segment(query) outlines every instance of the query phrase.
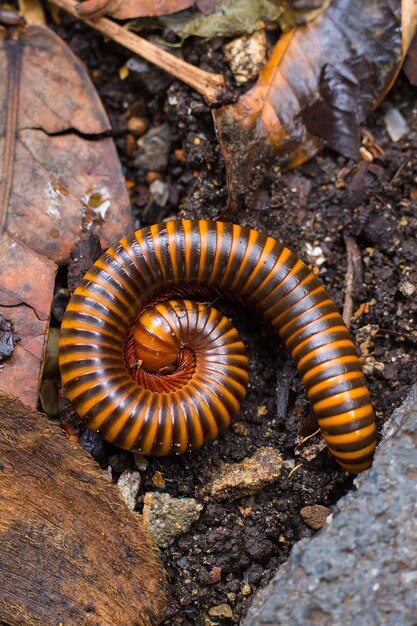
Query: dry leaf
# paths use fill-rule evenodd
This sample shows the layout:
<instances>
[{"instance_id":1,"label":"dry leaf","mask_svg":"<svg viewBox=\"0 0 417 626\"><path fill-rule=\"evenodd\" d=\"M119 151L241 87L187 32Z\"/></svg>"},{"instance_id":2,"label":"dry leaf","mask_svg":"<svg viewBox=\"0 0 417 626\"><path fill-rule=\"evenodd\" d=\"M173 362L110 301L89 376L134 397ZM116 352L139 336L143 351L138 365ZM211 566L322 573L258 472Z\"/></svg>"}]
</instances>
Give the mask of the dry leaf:
<instances>
[{"instance_id":1,"label":"dry leaf","mask_svg":"<svg viewBox=\"0 0 417 626\"><path fill-rule=\"evenodd\" d=\"M34 250L58 263L65 262L75 241L79 238L88 221L93 219L104 245L110 243L132 227L127 195L119 161L112 140L101 135L110 129L106 114L85 69L59 37L41 26L31 26L21 32L0 31L0 75L7 77L0 84L0 230L25 243Z\"/></svg>"},{"instance_id":2,"label":"dry leaf","mask_svg":"<svg viewBox=\"0 0 417 626\"><path fill-rule=\"evenodd\" d=\"M0 390L8 394L18 396L28 405L35 407L37 403L40 373L44 351L45 337L49 321L56 269L56 265L51 261L39 255L20 242L4 235L0 240L0 313L13 324L13 329L19 340L14 345L13 353L0 364Z\"/></svg>"},{"instance_id":3,"label":"dry leaf","mask_svg":"<svg viewBox=\"0 0 417 626\"><path fill-rule=\"evenodd\" d=\"M323 144L323 139L308 132L302 114L306 107L321 99L320 88L323 68L331 66L341 74L346 73L346 64L359 57L365 60L372 72L374 92L367 95L375 106L383 98L398 72L416 27L417 5L413 0L403 0L401 7L403 30L401 34L400 4L394 0L334 0L330 7L313 22L282 35L256 84L234 104L221 107L213 112L217 132L226 162L230 207L253 202L253 195L264 181L259 169L266 164L271 176L281 169L294 167L313 157ZM361 80L352 85L358 96L352 98L352 90L347 92L355 106L361 107ZM333 97L331 102L337 118L341 102ZM361 111L354 111L355 120L359 120ZM346 128L346 116L340 115Z\"/></svg>"},{"instance_id":4,"label":"dry leaf","mask_svg":"<svg viewBox=\"0 0 417 626\"><path fill-rule=\"evenodd\" d=\"M250 34L259 29L278 24L283 30L287 30L295 25L298 14L287 0L240 0L217 0L214 12L206 14L195 11L165 16L161 16L160 21L163 25L173 31L182 39L192 36L196 36L204 38L227 37L244 34Z\"/></svg>"},{"instance_id":5,"label":"dry leaf","mask_svg":"<svg viewBox=\"0 0 417 626\"><path fill-rule=\"evenodd\" d=\"M13 626L65 625L90 626L155 626L160 623L164 599L163 585L164 575L156 555L156 551L137 516L124 505L116 488L90 457L80 448L71 444L59 429L51 425L41 414L31 411L16 399L0 394L0 494L2 505L0 526L0 622Z\"/></svg>"},{"instance_id":6,"label":"dry leaf","mask_svg":"<svg viewBox=\"0 0 417 626\"><path fill-rule=\"evenodd\" d=\"M195 0L85 0L78 5L77 10L80 16L84 18L95 18L106 14L117 19L130 19L138 17L152 17L174 13L189 8L195 4Z\"/></svg>"}]
</instances>

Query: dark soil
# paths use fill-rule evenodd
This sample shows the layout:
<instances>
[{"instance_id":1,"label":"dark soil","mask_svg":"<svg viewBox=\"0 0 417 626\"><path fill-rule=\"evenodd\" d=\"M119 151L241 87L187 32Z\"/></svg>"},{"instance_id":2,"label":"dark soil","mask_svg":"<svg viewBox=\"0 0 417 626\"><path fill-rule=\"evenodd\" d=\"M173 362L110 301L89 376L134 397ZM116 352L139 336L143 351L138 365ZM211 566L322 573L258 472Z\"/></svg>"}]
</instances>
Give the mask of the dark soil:
<instances>
[{"instance_id":1,"label":"dark soil","mask_svg":"<svg viewBox=\"0 0 417 626\"><path fill-rule=\"evenodd\" d=\"M314 533L303 521L299 512L304 505L321 504L331 507L352 485L352 481L323 450L309 461L301 455L314 456L313 438L295 451L295 444L316 427L305 427L310 408L297 374L284 352L258 317L232 306L237 326L248 349L251 370L248 393L236 424L215 442L181 458L150 459L140 493L157 490L152 478L157 470L162 473L166 486L162 489L176 496L195 497L205 505L199 521L161 554L169 577L170 601L164 625L239 624L255 592L269 581L278 566L285 561L293 543ZM275 178L270 195L253 210L228 214L224 219L251 226L283 241L313 267L341 310L344 304L347 257L344 235L350 235L359 247L363 274L354 284L352 334L367 365L367 377L380 426L405 397L411 384L417 380L416 292L408 293L417 287L417 177L416 91L402 75L382 106L370 116L363 134L383 149L374 171L361 170L354 178L356 164L327 151L298 169ZM227 197L224 166L215 136L210 111L197 94L151 65L139 74L131 70L123 81L118 72L131 55L113 44L105 42L88 28L65 17L58 31L86 64L110 117L115 140L128 183L136 226L157 222L169 216L211 218L223 212ZM299 468L291 474L284 468L282 478L252 497L219 503L201 495L201 489L221 462L238 462L265 445L276 447ZM159 172L148 172L136 165L136 136L126 128L133 116L140 118L149 129L167 123L173 135L166 168ZM226 73L219 42L203 44L194 40L183 47L184 58L208 70ZM384 111L391 106L399 108L412 131L396 144L390 140L384 122ZM168 198L159 205L151 195L150 184L156 177L168 186ZM232 608L233 618L221 619L209 616L209 609L224 602ZM309 247L320 247L325 260L319 267L309 255ZM115 478L132 460L125 452L112 472ZM115 449L105 449L99 461L105 466ZM288 406L281 402L288 389Z\"/></svg>"}]
</instances>

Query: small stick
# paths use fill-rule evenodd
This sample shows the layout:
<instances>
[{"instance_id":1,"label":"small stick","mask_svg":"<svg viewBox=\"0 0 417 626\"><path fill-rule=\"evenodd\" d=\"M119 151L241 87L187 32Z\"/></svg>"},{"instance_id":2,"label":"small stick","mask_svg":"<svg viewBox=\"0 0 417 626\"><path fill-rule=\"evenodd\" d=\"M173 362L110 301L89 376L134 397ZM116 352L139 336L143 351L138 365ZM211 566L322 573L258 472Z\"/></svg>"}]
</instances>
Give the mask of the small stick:
<instances>
[{"instance_id":1,"label":"small stick","mask_svg":"<svg viewBox=\"0 0 417 626\"><path fill-rule=\"evenodd\" d=\"M353 299L352 295L355 279L357 280L361 274L361 270L360 266L361 260L361 255L360 250L353 238L347 235L343 235L347 253L347 269L345 279L345 296L342 316L345 323L349 329L353 312Z\"/></svg>"},{"instance_id":2,"label":"small stick","mask_svg":"<svg viewBox=\"0 0 417 626\"><path fill-rule=\"evenodd\" d=\"M104 35L164 70L196 90L205 100L209 105L217 103L220 99L225 89L224 75L207 72L188 63L163 50L157 46L129 31L111 20L104 18L93 20L81 17L77 11L78 0L52 0L53 3L100 32Z\"/></svg>"}]
</instances>

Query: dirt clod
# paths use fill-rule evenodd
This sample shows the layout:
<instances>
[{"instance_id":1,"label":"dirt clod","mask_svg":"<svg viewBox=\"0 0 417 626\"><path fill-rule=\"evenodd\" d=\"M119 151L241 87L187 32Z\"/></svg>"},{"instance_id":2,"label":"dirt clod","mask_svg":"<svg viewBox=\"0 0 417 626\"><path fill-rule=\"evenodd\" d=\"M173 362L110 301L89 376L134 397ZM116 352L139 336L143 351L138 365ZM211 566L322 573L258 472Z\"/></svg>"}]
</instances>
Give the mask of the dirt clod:
<instances>
[{"instance_id":1,"label":"dirt clod","mask_svg":"<svg viewBox=\"0 0 417 626\"><path fill-rule=\"evenodd\" d=\"M318 504L306 506L301 509L300 514L306 524L311 528L317 530L323 527L330 512L329 508Z\"/></svg>"},{"instance_id":2,"label":"dirt clod","mask_svg":"<svg viewBox=\"0 0 417 626\"><path fill-rule=\"evenodd\" d=\"M257 450L251 457L244 459L241 463L229 464L224 464L214 475L204 489L205 493L219 500L240 498L243 496L252 495L258 492L264 486L276 480L280 476L283 459L279 452L275 449L271 447L264 447Z\"/></svg>"}]
</instances>

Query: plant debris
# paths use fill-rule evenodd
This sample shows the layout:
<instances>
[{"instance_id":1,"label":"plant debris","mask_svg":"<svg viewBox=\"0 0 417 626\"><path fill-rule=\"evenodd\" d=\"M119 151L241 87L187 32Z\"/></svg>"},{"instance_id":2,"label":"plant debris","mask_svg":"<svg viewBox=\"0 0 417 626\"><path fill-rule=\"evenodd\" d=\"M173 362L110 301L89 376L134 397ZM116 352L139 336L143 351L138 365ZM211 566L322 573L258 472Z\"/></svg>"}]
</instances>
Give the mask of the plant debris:
<instances>
[{"instance_id":1,"label":"plant debris","mask_svg":"<svg viewBox=\"0 0 417 626\"><path fill-rule=\"evenodd\" d=\"M364 3L359 0L335 0L316 20L282 35L255 85L233 104L227 104L213 111L215 125L226 163L229 193L229 207L235 209L240 203L244 206L256 206L256 197L265 178L261 173L263 162L268 164L269 180L283 169L295 167L312 157L323 145L322 136L326 137L327 143L343 154L354 158L358 156L358 124L363 117L364 104L380 102L397 73L404 57L400 27L400 15L393 13L388 0L374 0ZM357 57L365 58L371 74L374 90L369 94L369 82L363 69L357 79L346 68ZM310 132L301 113L320 96L320 88L327 93L327 104L321 103L319 111L327 113L324 118L318 115L317 106L310 111L309 122L314 133ZM415 29L415 23L404 21L403 40ZM355 124L353 134L348 130L353 118ZM378 35L382 28L384 33L384 41ZM403 0L403 11L410 2Z\"/></svg>"},{"instance_id":2,"label":"plant debris","mask_svg":"<svg viewBox=\"0 0 417 626\"><path fill-rule=\"evenodd\" d=\"M46 341L56 270L56 265L51 261L39 255L18 241L11 239L7 234L0 238L0 314L12 324L14 331L19 338L19 343L14 343L12 352L2 364L0 379L0 391L17 396L34 408L37 403L44 350Z\"/></svg>"},{"instance_id":3,"label":"plant debris","mask_svg":"<svg viewBox=\"0 0 417 626\"><path fill-rule=\"evenodd\" d=\"M2 231L10 233L35 251L59 263L66 261L74 242L79 238L87 224L93 222L104 243L109 243L131 227L128 200L118 159L112 139L102 137L110 128L107 116L84 67L57 35L45 27L31 26L18 31L0 31L0 74L7 79L0 82L0 99L4 104L0 117L0 159L2 190L0 197L0 224Z\"/></svg>"},{"instance_id":4,"label":"plant debris","mask_svg":"<svg viewBox=\"0 0 417 626\"><path fill-rule=\"evenodd\" d=\"M16 399L0 394L0 490L2 501L2 513L0 521L0 569L2 581L0 589L0 621L13 626L63 623L84 626L94 624L111 624L115 626L157 626L165 600L163 586L164 576L154 548L138 517L125 507L115 487L90 457L78 447L70 444L59 430L47 422L44 416L30 410Z\"/></svg>"}]
</instances>

